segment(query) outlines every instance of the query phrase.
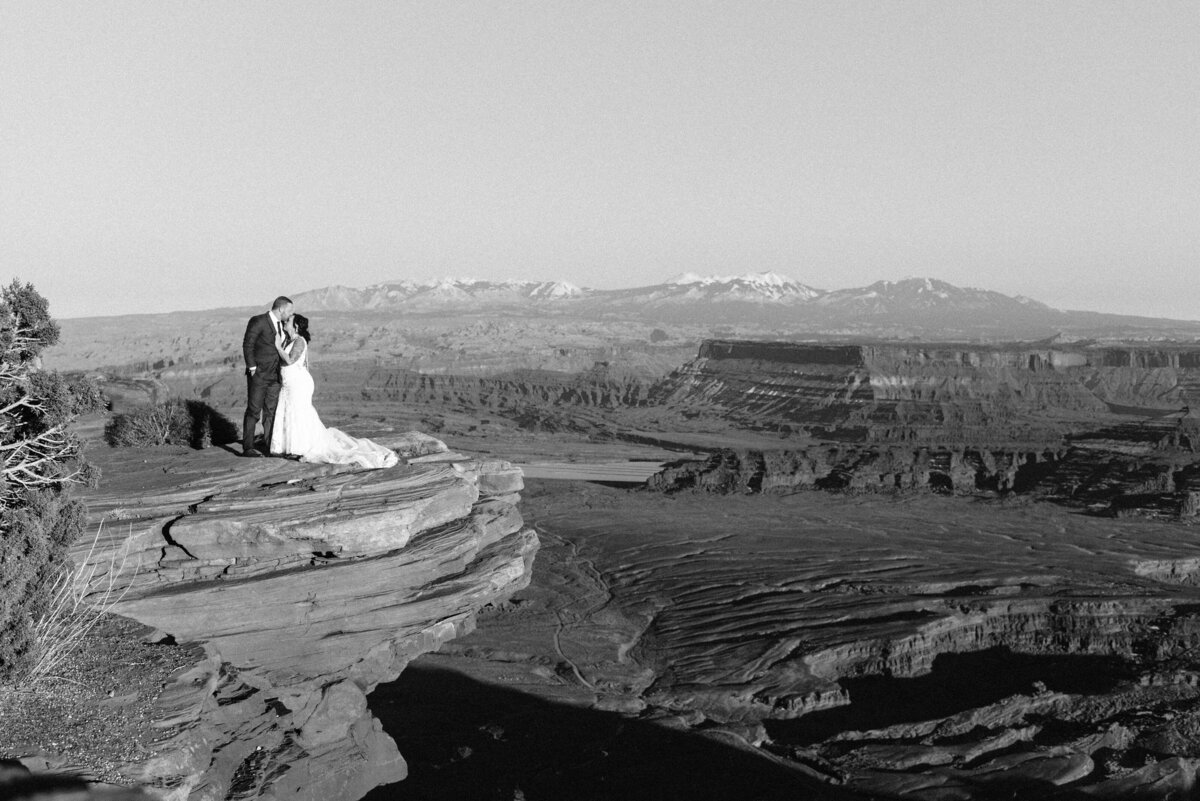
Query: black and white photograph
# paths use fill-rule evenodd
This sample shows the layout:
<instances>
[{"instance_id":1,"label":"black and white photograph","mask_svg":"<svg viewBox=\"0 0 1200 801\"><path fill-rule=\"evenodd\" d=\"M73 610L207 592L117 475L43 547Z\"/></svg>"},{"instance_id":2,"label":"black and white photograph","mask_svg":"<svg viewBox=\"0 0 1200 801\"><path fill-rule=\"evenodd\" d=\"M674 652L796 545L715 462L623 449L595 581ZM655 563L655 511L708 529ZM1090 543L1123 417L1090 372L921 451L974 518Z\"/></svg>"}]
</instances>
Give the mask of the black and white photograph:
<instances>
[{"instance_id":1,"label":"black and white photograph","mask_svg":"<svg viewBox=\"0 0 1200 801\"><path fill-rule=\"evenodd\" d=\"M353 0L0 0L0 800L45 801L1158 801L1200 799L1200 5L1188 0Z\"/></svg>"}]
</instances>

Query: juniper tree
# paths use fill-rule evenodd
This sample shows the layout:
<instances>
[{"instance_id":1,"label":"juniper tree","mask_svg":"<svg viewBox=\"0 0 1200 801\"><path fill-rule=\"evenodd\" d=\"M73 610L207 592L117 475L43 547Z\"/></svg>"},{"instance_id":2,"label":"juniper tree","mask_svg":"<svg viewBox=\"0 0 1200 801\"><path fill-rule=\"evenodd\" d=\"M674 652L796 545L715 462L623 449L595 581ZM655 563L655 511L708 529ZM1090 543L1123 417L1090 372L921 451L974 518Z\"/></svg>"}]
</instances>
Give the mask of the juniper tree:
<instances>
[{"instance_id":1,"label":"juniper tree","mask_svg":"<svg viewBox=\"0 0 1200 801\"><path fill-rule=\"evenodd\" d=\"M0 680L18 677L34 656L33 628L48 603L49 590L66 568L67 550L83 529L82 503L70 497L70 487L89 478L89 468L80 453L80 443L68 427L77 415L98 408L103 399L94 384L83 380L75 381L41 368L40 354L59 339L59 328L49 315L48 302L30 285L15 280L0 292Z\"/></svg>"}]
</instances>

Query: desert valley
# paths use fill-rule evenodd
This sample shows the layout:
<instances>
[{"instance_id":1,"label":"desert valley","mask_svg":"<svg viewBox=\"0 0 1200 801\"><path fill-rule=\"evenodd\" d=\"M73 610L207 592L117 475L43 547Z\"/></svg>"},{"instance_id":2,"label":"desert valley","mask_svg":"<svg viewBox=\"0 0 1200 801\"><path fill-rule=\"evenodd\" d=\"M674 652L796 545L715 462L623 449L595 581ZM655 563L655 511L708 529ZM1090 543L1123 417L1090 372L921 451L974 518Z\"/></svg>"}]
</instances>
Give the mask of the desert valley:
<instances>
[{"instance_id":1,"label":"desert valley","mask_svg":"<svg viewBox=\"0 0 1200 801\"><path fill-rule=\"evenodd\" d=\"M1167 801L1200 798L1200 160L1200 15L1193 3L733 2L67 2L0 0L0 485L0 801Z\"/></svg>"},{"instance_id":2,"label":"desert valley","mask_svg":"<svg viewBox=\"0 0 1200 801\"><path fill-rule=\"evenodd\" d=\"M112 449L100 437L110 418L172 397L198 400L235 422L245 400L238 339L250 309L62 321L63 338L45 365L101 379L112 410L82 423L103 478L86 499L101 540L75 549L122 589L114 611L150 628L150 640L192 648L151 707L155 741L102 777L172 798L575 799L640 798L1174 798L1193 791L1200 754L1200 558L1200 324L1073 312L921 278L826 294L776 275L683 279L671 284L604 295L568 286L458 281L311 292L294 298L311 322L318 407L326 423L397 448L408 464L375 472L270 459L241 461L214 429L211 448ZM49 769L71 769L72 754L29 753Z\"/></svg>"}]
</instances>

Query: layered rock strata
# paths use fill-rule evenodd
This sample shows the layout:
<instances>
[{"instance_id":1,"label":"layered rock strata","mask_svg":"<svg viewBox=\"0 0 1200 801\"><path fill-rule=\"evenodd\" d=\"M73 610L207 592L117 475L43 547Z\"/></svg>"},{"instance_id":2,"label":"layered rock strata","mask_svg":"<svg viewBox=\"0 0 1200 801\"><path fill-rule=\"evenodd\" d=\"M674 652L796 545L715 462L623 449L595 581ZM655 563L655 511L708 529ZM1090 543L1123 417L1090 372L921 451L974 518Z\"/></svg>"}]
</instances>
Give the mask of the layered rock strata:
<instances>
[{"instance_id":1,"label":"layered rock strata","mask_svg":"<svg viewBox=\"0 0 1200 801\"><path fill-rule=\"evenodd\" d=\"M932 496L919 499L875 495L697 496L664 509L655 496L594 489L531 498L529 512L550 545L574 553L580 587L591 588L575 606L548 618L539 642L534 605L571 576L534 584L511 623L502 616L452 646L466 666L489 652L511 674L516 651L569 658L578 691L602 708L638 711L642 718L752 746L795 765L798 772L878 798L1190 798L1200 757L1200 615L1196 529L1168 523L1087 517L1054 507ZM580 502L595 512L586 518L576 512Z\"/></svg>"},{"instance_id":2,"label":"layered rock strata","mask_svg":"<svg viewBox=\"0 0 1200 801\"><path fill-rule=\"evenodd\" d=\"M505 462L437 453L389 470L361 471L274 459L240 460L225 451L180 452L170 459L114 451L100 456L108 480L88 500L93 523L104 525L96 547L76 553L77 560L97 567L91 599L158 629L163 637L203 644L206 658L173 680L160 699L162 736L157 759L130 768L128 776L170 799L280 798L299 799L356 799L375 786L404 779L405 761L367 708L367 696L379 683L394 680L410 660L471 629L480 608L503 600L527 584L538 539L515 508L522 485L520 470Z\"/></svg>"},{"instance_id":3,"label":"layered rock strata","mask_svg":"<svg viewBox=\"0 0 1200 801\"><path fill-rule=\"evenodd\" d=\"M701 458L679 460L668 464L647 479L647 488L665 493L692 490L722 493L782 492L811 489L863 492L928 491L959 495L1023 493L1108 516L1127 517L1135 516L1190 522L1200 517L1200 461L1194 461L1188 453L1121 450L1073 446L1061 451L1022 452L940 448L860 447L837 443L798 449L761 450L749 449L721 449Z\"/></svg>"},{"instance_id":4,"label":"layered rock strata","mask_svg":"<svg viewBox=\"0 0 1200 801\"><path fill-rule=\"evenodd\" d=\"M793 449L765 450L723 449L699 459L680 460L663 468L646 482L651 489L668 492L689 489L719 492L764 492L800 489L831 489L853 491L916 490L924 489L965 495L986 489L1004 491L1026 488L1064 456L1054 451L1031 452L981 451L962 448L954 449L857 447L838 443Z\"/></svg>"},{"instance_id":5,"label":"layered rock strata","mask_svg":"<svg viewBox=\"0 0 1200 801\"><path fill-rule=\"evenodd\" d=\"M652 489L751 492L817 488L856 491L931 490L958 494L1026 492L1112 515L1191 520L1200 510L1200 460L1200 348L1042 347L884 344L830 345L705 341L698 357L655 388L651 401L697 416L719 417L742 427L806 435L799 444L774 448L727 448L668 466L649 482Z\"/></svg>"},{"instance_id":6,"label":"layered rock strata","mask_svg":"<svg viewBox=\"0 0 1200 801\"><path fill-rule=\"evenodd\" d=\"M716 414L745 427L807 432L820 438L879 443L958 443L979 446L1047 445L1059 441L1063 434L1094 427L1094 418L1115 413L1162 415L1200 407L1200 348L982 346L896 343L839 345L713 340L702 343L697 357L656 386L648 402L698 414Z\"/></svg>"},{"instance_id":7,"label":"layered rock strata","mask_svg":"<svg viewBox=\"0 0 1200 801\"><path fill-rule=\"evenodd\" d=\"M408 403L449 405L460 405L475 409L511 407L520 401L602 407L634 406L644 404L651 382L645 374L637 374L607 362L597 362L591 368L576 372L561 372L546 370L517 370L488 375L459 375L374 369L361 386L364 396Z\"/></svg>"}]
</instances>

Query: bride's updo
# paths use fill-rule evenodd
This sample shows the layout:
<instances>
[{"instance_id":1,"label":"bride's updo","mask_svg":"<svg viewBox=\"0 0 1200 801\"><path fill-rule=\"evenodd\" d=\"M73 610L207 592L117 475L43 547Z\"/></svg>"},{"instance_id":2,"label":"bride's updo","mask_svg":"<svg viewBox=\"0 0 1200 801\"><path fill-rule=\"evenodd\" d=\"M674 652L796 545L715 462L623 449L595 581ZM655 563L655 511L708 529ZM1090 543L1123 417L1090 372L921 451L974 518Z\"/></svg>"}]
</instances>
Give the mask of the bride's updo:
<instances>
[{"instance_id":1,"label":"bride's updo","mask_svg":"<svg viewBox=\"0 0 1200 801\"><path fill-rule=\"evenodd\" d=\"M298 335L305 339L306 343L311 342L311 337L309 331L309 322L308 318L300 314L293 314L292 319Z\"/></svg>"}]
</instances>

